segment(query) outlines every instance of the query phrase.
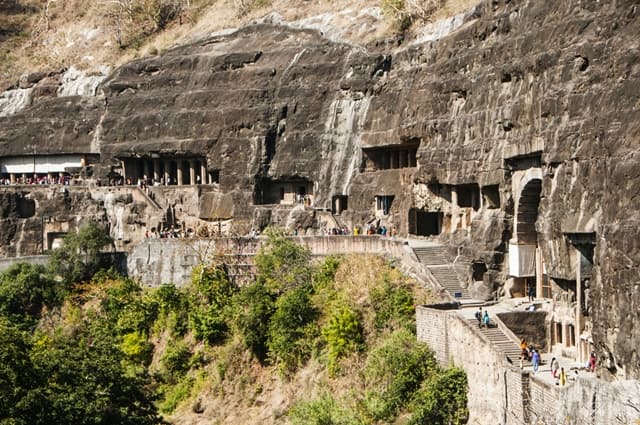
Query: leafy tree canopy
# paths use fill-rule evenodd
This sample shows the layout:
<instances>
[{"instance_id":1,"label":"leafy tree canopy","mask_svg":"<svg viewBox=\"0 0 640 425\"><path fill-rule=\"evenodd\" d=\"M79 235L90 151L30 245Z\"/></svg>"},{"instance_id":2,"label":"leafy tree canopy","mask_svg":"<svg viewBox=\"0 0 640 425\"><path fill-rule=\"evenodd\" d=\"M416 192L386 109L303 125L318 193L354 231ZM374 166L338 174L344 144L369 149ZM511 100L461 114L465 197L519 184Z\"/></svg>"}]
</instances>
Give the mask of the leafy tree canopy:
<instances>
[{"instance_id":1,"label":"leafy tree canopy","mask_svg":"<svg viewBox=\"0 0 640 425\"><path fill-rule=\"evenodd\" d=\"M61 277L65 282L74 283L90 279L99 270L108 266L108 262L101 253L104 248L112 244L112 239L109 237L104 228L94 223L92 223L80 229L77 233L73 232L65 235L63 246L52 251L49 267L52 273Z\"/></svg>"}]
</instances>

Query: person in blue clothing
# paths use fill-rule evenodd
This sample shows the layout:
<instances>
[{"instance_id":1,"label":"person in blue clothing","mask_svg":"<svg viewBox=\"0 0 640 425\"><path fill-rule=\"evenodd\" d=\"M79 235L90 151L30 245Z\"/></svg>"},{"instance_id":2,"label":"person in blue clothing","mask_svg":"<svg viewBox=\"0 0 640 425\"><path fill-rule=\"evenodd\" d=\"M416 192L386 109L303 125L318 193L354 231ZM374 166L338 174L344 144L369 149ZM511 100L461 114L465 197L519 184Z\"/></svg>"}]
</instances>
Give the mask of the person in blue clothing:
<instances>
[{"instance_id":1,"label":"person in blue clothing","mask_svg":"<svg viewBox=\"0 0 640 425\"><path fill-rule=\"evenodd\" d=\"M531 350L533 351L531 359L533 366L534 373L537 373L539 367L540 361L540 356L537 350L535 349Z\"/></svg>"},{"instance_id":2,"label":"person in blue clothing","mask_svg":"<svg viewBox=\"0 0 640 425\"><path fill-rule=\"evenodd\" d=\"M482 321L484 326L487 328L489 327L490 320L489 315L487 310L484 311L483 319Z\"/></svg>"}]
</instances>

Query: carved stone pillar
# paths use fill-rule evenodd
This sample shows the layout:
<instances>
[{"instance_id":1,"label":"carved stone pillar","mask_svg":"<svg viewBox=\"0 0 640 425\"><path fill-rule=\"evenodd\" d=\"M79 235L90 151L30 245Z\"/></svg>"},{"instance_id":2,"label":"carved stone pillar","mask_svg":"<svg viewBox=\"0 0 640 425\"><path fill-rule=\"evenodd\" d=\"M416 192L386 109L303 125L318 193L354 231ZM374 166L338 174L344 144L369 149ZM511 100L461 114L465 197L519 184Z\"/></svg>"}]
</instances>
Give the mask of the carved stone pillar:
<instances>
[{"instance_id":1,"label":"carved stone pillar","mask_svg":"<svg viewBox=\"0 0 640 425\"><path fill-rule=\"evenodd\" d=\"M157 159L153 159L153 175L154 183L160 180L160 173L159 160Z\"/></svg>"},{"instance_id":2,"label":"carved stone pillar","mask_svg":"<svg viewBox=\"0 0 640 425\"><path fill-rule=\"evenodd\" d=\"M207 184L209 183L208 180L207 170L205 162L203 161L201 164L201 180L202 184Z\"/></svg>"},{"instance_id":3,"label":"carved stone pillar","mask_svg":"<svg viewBox=\"0 0 640 425\"><path fill-rule=\"evenodd\" d=\"M197 184L196 183L196 175L195 162L192 158L190 161L189 159L189 176L190 180L189 181L191 185Z\"/></svg>"},{"instance_id":4,"label":"carved stone pillar","mask_svg":"<svg viewBox=\"0 0 640 425\"><path fill-rule=\"evenodd\" d=\"M183 184L183 171L184 161L178 161L177 166L177 185L182 186Z\"/></svg>"}]
</instances>

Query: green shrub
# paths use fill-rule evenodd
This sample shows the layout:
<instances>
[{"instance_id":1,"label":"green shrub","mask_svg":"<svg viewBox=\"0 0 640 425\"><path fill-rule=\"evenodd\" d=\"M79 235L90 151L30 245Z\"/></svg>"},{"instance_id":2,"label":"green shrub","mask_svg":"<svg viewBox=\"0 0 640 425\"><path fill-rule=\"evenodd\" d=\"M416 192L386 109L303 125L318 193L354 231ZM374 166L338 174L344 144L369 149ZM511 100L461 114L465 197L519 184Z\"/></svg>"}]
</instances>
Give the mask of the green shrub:
<instances>
[{"instance_id":1,"label":"green shrub","mask_svg":"<svg viewBox=\"0 0 640 425\"><path fill-rule=\"evenodd\" d=\"M234 322L239 334L243 337L245 344L256 357L259 361L264 362L267 356L267 338L270 320L275 310L275 306L272 296L266 288L261 282L256 282L242 289L237 295L234 300L235 311L234 318Z\"/></svg>"},{"instance_id":2,"label":"green shrub","mask_svg":"<svg viewBox=\"0 0 640 425\"><path fill-rule=\"evenodd\" d=\"M321 289L333 286L335 275L342 261L341 257L334 256L330 256L325 258L323 262L317 267L313 275L313 284L315 290Z\"/></svg>"},{"instance_id":3,"label":"green shrub","mask_svg":"<svg viewBox=\"0 0 640 425\"><path fill-rule=\"evenodd\" d=\"M413 20L413 18L406 4L405 0L382 0L381 8L384 14L392 20L393 25L396 30L403 31L409 28Z\"/></svg>"},{"instance_id":4,"label":"green shrub","mask_svg":"<svg viewBox=\"0 0 640 425\"><path fill-rule=\"evenodd\" d=\"M460 425L466 423L468 418L467 399L467 393L468 385L466 373L462 369L452 368L437 374L434 374L423 387L415 394L411 404L412 415L408 424L415 425L429 424L436 425Z\"/></svg>"},{"instance_id":5,"label":"green shrub","mask_svg":"<svg viewBox=\"0 0 640 425\"><path fill-rule=\"evenodd\" d=\"M139 331L136 331L126 334L122 338L122 342L120 346L122 351L130 360L144 364L149 364L153 350L153 345L148 342L147 335L144 333Z\"/></svg>"},{"instance_id":6,"label":"green shrub","mask_svg":"<svg viewBox=\"0 0 640 425\"><path fill-rule=\"evenodd\" d=\"M189 326L198 340L205 341L212 344L219 342L225 337L228 330L227 315L234 295L238 289L235 285L231 283L224 268L199 266L195 268L192 274L192 282L190 297Z\"/></svg>"},{"instance_id":7,"label":"green shrub","mask_svg":"<svg viewBox=\"0 0 640 425\"><path fill-rule=\"evenodd\" d=\"M201 305L194 308L189 314L189 326L197 340L206 342L210 344L215 344L222 341L227 334L228 328L226 321L221 311L212 306Z\"/></svg>"},{"instance_id":8,"label":"green shrub","mask_svg":"<svg viewBox=\"0 0 640 425\"><path fill-rule=\"evenodd\" d=\"M402 327L415 331L415 309L413 295L411 291L404 287L404 282L398 282L394 281L387 275L383 275L381 280L370 292L372 304L375 313L374 324L377 329L382 329L386 328L395 329Z\"/></svg>"},{"instance_id":9,"label":"green shrub","mask_svg":"<svg viewBox=\"0 0 640 425\"><path fill-rule=\"evenodd\" d=\"M161 365L164 371L169 378L173 379L178 376L182 375L189 370L190 364L191 352L188 346L183 342L175 342L171 341L168 345L161 359Z\"/></svg>"},{"instance_id":10,"label":"green shrub","mask_svg":"<svg viewBox=\"0 0 640 425\"><path fill-rule=\"evenodd\" d=\"M275 294L281 294L290 289L302 286L307 285L311 282L311 267L310 263L311 255L309 249L301 246L289 239L280 231L273 229L267 229L265 232L269 237L267 241L260 249L255 257L255 263L257 271L258 279L262 281L268 289Z\"/></svg>"},{"instance_id":11,"label":"green shrub","mask_svg":"<svg viewBox=\"0 0 640 425\"><path fill-rule=\"evenodd\" d=\"M68 287L63 283L55 281L48 276L43 266L24 263L16 263L0 274L0 315L4 315L15 323L28 323L32 324L39 318L43 307L59 306L62 302Z\"/></svg>"},{"instance_id":12,"label":"green shrub","mask_svg":"<svg viewBox=\"0 0 640 425\"><path fill-rule=\"evenodd\" d=\"M364 373L367 387L372 389L369 397L368 410L375 420L384 420L393 417L399 409L407 404L416 390L420 388L423 381L432 373L437 371L437 366L433 355L426 345L417 341L414 334L405 329L401 329L391 334L381 342L379 346L371 350L366 362Z\"/></svg>"},{"instance_id":13,"label":"green shrub","mask_svg":"<svg viewBox=\"0 0 640 425\"><path fill-rule=\"evenodd\" d=\"M167 329L173 338L178 338L184 335L187 330L188 326L189 299L185 291L178 289L174 284L163 284L152 292L152 297L157 305L158 311L156 323L154 325L154 331L159 334L162 330Z\"/></svg>"},{"instance_id":14,"label":"green shrub","mask_svg":"<svg viewBox=\"0 0 640 425\"><path fill-rule=\"evenodd\" d=\"M334 375L338 370L338 365L339 359L352 352L360 350L364 347L364 341L362 324L358 313L348 306L342 305L336 305L331 312L328 322L322 329L322 334L326 340L328 353L328 366L330 375Z\"/></svg>"},{"instance_id":15,"label":"green shrub","mask_svg":"<svg viewBox=\"0 0 640 425\"><path fill-rule=\"evenodd\" d=\"M163 395L163 399L159 404L159 409L161 413L169 414L173 412L181 402L187 399L190 395L194 383L194 379L188 376L187 376L175 385L169 385L161 387L161 392Z\"/></svg>"},{"instance_id":16,"label":"green shrub","mask_svg":"<svg viewBox=\"0 0 640 425\"><path fill-rule=\"evenodd\" d=\"M331 394L326 393L315 399L311 400L300 401L294 405L288 413L288 417L293 425L338 425L354 423L352 418L350 421L349 412L341 408Z\"/></svg>"},{"instance_id":17,"label":"green shrub","mask_svg":"<svg viewBox=\"0 0 640 425\"><path fill-rule=\"evenodd\" d=\"M276 301L276 309L269 324L267 344L270 358L279 364L280 370L285 373L293 371L311 356L314 341L319 335L318 325L314 322L318 316L318 312L311 302L308 287L299 287L284 294Z\"/></svg>"}]
</instances>

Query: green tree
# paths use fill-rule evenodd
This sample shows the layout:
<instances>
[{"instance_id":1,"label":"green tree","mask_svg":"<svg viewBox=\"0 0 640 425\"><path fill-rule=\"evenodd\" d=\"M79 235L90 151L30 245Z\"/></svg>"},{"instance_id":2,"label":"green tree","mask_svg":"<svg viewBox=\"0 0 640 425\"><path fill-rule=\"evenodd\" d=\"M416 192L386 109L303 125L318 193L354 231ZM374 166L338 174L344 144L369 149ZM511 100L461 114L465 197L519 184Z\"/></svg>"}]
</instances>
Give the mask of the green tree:
<instances>
[{"instance_id":1,"label":"green tree","mask_svg":"<svg viewBox=\"0 0 640 425\"><path fill-rule=\"evenodd\" d=\"M367 387L371 388L366 399L367 409L373 420L385 420L393 417L399 409L409 403L414 393L431 374L437 372L438 368L433 354L425 344L416 341L415 335L406 329L401 329L391 334L369 353L364 372Z\"/></svg>"},{"instance_id":2,"label":"green tree","mask_svg":"<svg viewBox=\"0 0 640 425\"><path fill-rule=\"evenodd\" d=\"M102 268L107 268L110 264L102 253L103 249L112 244L112 240L105 231L106 230L93 222L77 231L67 234L64 239L63 246L53 251L51 255L49 266L51 272L59 276L67 283L75 283L81 281L90 279L96 272Z\"/></svg>"},{"instance_id":3,"label":"green tree","mask_svg":"<svg viewBox=\"0 0 640 425\"><path fill-rule=\"evenodd\" d=\"M34 324L39 317L44 306L56 306L61 304L67 291L66 285L50 278L43 266L24 263L19 263L14 265L0 274L0 315L4 315L16 323Z\"/></svg>"},{"instance_id":4,"label":"green tree","mask_svg":"<svg viewBox=\"0 0 640 425\"><path fill-rule=\"evenodd\" d=\"M16 416L28 418L30 424L115 424L158 424L163 422L158 415L150 393L145 389L149 382L147 375L131 375L126 369L124 355L110 338L86 338L90 335L78 335L75 339L59 337L48 343L36 345L31 354L34 369L44 384L32 389L28 395L28 399L40 401L37 406L28 406Z\"/></svg>"},{"instance_id":5,"label":"green tree","mask_svg":"<svg viewBox=\"0 0 640 425\"><path fill-rule=\"evenodd\" d=\"M327 324L322 328L322 334L327 342L328 356L328 366L330 375L335 374L338 370L338 363L339 359L352 352L360 350L364 347L364 341L363 330L360 318L358 312L348 306L337 304L332 310Z\"/></svg>"},{"instance_id":6,"label":"green tree","mask_svg":"<svg viewBox=\"0 0 640 425\"><path fill-rule=\"evenodd\" d=\"M267 357L267 339L270 320L275 310L275 306L272 294L266 288L262 282L257 281L241 289L234 300L235 311L234 312L234 322L240 335L242 336L247 346L260 362L264 363Z\"/></svg>"},{"instance_id":7,"label":"green tree","mask_svg":"<svg viewBox=\"0 0 640 425\"><path fill-rule=\"evenodd\" d=\"M265 285L268 289L276 294L280 294L290 289L299 287L311 283L311 278L312 268L310 264L311 255L309 249L301 246L285 236L284 233L275 229L267 229L266 233L269 237L267 241L260 249L255 257L255 261L258 277Z\"/></svg>"},{"instance_id":8,"label":"green tree","mask_svg":"<svg viewBox=\"0 0 640 425\"><path fill-rule=\"evenodd\" d=\"M460 368L451 368L440 373L434 374L427 382L414 396L411 406L412 415L409 424L414 425L460 425L466 423L468 418L467 399L468 383L466 373Z\"/></svg>"},{"instance_id":9,"label":"green tree","mask_svg":"<svg viewBox=\"0 0 640 425\"><path fill-rule=\"evenodd\" d=\"M195 268L192 273L192 283L190 297L189 326L197 339L213 344L224 338L228 330L227 317L233 296L239 288L231 282L225 269L221 267L209 267L202 265Z\"/></svg>"},{"instance_id":10,"label":"green tree","mask_svg":"<svg viewBox=\"0 0 640 425\"><path fill-rule=\"evenodd\" d=\"M26 418L18 416L20 412L28 407L24 405L32 385L37 385L36 378L29 355L31 348L28 334L19 329L5 318L0 316L0 424L12 424L19 425L31 423Z\"/></svg>"},{"instance_id":11,"label":"green tree","mask_svg":"<svg viewBox=\"0 0 640 425\"><path fill-rule=\"evenodd\" d=\"M290 290L279 298L276 303L276 309L269 324L267 344L269 352L269 357L279 365L281 371L285 373L294 371L298 366L302 364L311 356L313 344L319 333L318 325L315 321L318 316L318 311L313 305L309 296L309 288L304 286Z\"/></svg>"}]
</instances>

